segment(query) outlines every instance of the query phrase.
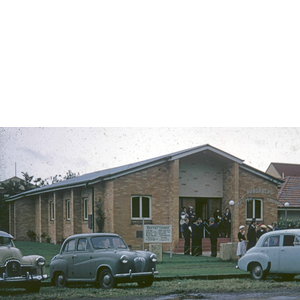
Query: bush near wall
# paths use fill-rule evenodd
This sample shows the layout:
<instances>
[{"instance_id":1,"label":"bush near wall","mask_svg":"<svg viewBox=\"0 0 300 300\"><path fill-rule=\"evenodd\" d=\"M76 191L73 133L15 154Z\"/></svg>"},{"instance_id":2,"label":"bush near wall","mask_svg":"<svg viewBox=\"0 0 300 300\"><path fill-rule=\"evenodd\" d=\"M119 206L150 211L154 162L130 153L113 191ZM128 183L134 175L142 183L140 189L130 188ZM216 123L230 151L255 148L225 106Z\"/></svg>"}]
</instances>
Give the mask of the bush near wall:
<instances>
[{"instance_id":1,"label":"bush near wall","mask_svg":"<svg viewBox=\"0 0 300 300\"><path fill-rule=\"evenodd\" d=\"M277 226L281 229L300 229L300 220L287 219L287 228L285 228L285 218L282 218L282 217L278 220L278 224Z\"/></svg>"}]
</instances>

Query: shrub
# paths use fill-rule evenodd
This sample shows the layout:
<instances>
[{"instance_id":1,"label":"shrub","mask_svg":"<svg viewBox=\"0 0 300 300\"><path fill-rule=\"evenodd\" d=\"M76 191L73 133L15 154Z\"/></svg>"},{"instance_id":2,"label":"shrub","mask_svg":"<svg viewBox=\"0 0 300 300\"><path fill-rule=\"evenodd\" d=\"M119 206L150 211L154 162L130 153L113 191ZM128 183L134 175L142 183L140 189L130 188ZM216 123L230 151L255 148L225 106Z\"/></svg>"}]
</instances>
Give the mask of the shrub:
<instances>
[{"instance_id":1,"label":"shrub","mask_svg":"<svg viewBox=\"0 0 300 300\"><path fill-rule=\"evenodd\" d=\"M31 230L29 230L27 231L27 235L29 238L31 242L32 240L32 242L36 241L36 238L37 236L35 232Z\"/></svg>"}]
</instances>

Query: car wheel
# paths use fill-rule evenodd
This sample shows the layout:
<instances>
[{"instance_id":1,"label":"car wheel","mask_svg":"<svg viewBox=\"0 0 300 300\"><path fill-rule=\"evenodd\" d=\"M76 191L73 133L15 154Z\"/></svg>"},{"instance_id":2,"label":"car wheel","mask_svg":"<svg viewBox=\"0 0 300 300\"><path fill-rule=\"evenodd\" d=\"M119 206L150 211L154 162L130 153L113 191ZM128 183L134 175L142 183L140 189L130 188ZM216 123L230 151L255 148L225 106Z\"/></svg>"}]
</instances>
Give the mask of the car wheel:
<instances>
[{"instance_id":1,"label":"car wheel","mask_svg":"<svg viewBox=\"0 0 300 300\"><path fill-rule=\"evenodd\" d=\"M150 287L153 283L153 278L150 278L152 279L148 279L143 281L138 281L139 288L140 287Z\"/></svg>"},{"instance_id":2,"label":"car wheel","mask_svg":"<svg viewBox=\"0 0 300 300\"><path fill-rule=\"evenodd\" d=\"M108 289L112 288L116 286L116 283L115 279L112 274L110 270L106 268L100 272L99 279L99 283L102 289Z\"/></svg>"},{"instance_id":3,"label":"car wheel","mask_svg":"<svg viewBox=\"0 0 300 300\"><path fill-rule=\"evenodd\" d=\"M55 275L55 283L56 287L61 288L63 288L67 286L66 277L64 273L62 272L57 272Z\"/></svg>"},{"instance_id":4,"label":"car wheel","mask_svg":"<svg viewBox=\"0 0 300 300\"><path fill-rule=\"evenodd\" d=\"M288 281L293 280L293 279L295 276L295 274L282 274L281 276L284 281Z\"/></svg>"},{"instance_id":5,"label":"car wheel","mask_svg":"<svg viewBox=\"0 0 300 300\"><path fill-rule=\"evenodd\" d=\"M252 278L252 279L257 280L261 280L265 278L266 276L266 275L261 266L259 263L253 263L250 270L250 274Z\"/></svg>"},{"instance_id":6,"label":"car wheel","mask_svg":"<svg viewBox=\"0 0 300 300\"><path fill-rule=\"evenodd\" d=\"M40 282L35 282L37 283L31 283L26 287L26 291L29 293L38 293L40 289L40 285L41 286Z\"/></svg>"}]
</instances>

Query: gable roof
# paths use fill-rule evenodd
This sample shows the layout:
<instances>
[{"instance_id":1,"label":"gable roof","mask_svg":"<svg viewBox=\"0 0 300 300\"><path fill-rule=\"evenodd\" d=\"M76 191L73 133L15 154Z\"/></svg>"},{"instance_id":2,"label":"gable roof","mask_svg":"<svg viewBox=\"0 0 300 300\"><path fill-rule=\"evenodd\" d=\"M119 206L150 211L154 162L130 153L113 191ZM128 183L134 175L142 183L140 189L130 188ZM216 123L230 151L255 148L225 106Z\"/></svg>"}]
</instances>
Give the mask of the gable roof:
<instances>
[{"instance_id":1,"label":"gable roof","mask_svg":"<svg viewBox=\"0 0 300 300\"><path fill-rule=\"evenodd\" d=\"M287 176L293 176L295 177L299 176L300 178L300 164L281 163L276 163L272 162L268 168L269 169L271 165L274 167L277 172L279 177L283 178Z\"/></svg>"},{"instance_id":2,"label":"gable roof","mask_svg":"<svg viewBox=\"0 0 300 300\"><path fill-rule=\"evenodd\" d=\"M48 192L61 190L67 188L81 187L95 184L102 181L109 180L132 173L151 167L170 161L172 161L194 154L201 152L220 157L222 159L226 161L236 162L237 163L247 170L265 178L269 180L274 181L281 184L281 180L244 164L242 160L230 154L209 145L208 143L204 145L195 147L179 151L154 158L118 167L108 169L86 174L69 179L50 185L31 190L9 197L7 201L12 201L26 196L30 196Z\"/></svg>"},{"instance_id":3,"label":"gable roof","mask_svg":"<svg viewBox=\"0 0 300 300\"><path fill-rule=\"evenodd\" d=\"M289 202L289 207L300 207L300 177L296 177L288 176L285 178L285 182L282 185L278 192L278 201L280 201L283 206L285 202Z\"/></svg>"}]
</instances>

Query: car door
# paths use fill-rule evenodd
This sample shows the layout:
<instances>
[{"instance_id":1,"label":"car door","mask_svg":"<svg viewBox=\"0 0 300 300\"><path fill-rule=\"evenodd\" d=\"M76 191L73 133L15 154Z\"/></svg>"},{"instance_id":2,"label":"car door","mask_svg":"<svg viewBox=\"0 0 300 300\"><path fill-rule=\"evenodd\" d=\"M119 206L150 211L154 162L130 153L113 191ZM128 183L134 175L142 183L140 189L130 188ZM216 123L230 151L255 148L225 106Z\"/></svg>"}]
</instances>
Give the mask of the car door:
<instances>
[{"instance_id":1,"label":"car door","mask_svg":"<svg viewBox=\"0 0 300 300\"><path fill-rule=\"evenodd\" d=\"M63 259L66 261L67 265L67 275L66 273L67 278L73 278L73 263L75 252L75 246L76 242L75 239L72 239L66 243L63 250L62 255Z\"/></svg>"},{"instance_id":2,"label":"car door","mask_svg":"<svg viewBox=\"0 0 300 300\"><path fill-rule=\"evenodd\" d=\"M290 234L287 234L283 235L283 244L281 248L280 255L280 272L283 273L289 273L293 274L300 273L299 250L300 252L300 237Z\"/></svg>"},{"instance_id":3,"label":"car door","mask_svg":"<svg viewBox=\"0 0 300 300\"><path fill-rule=\"evenodd\" d=\"M92 255L89 242L86 238L79 238L78 241L75 253L74 252L73 262L73 266L74 278L79 279L87 279L91 277L90 268L91 270L91 261Z\"/></svg>"},{"instance_id":4,"label":"car door","mask_svg":"<svg viewBox=\"0 0 300 300\"><path fill-rule=\"evenodd\" d=\"M270 272L274 273L278 273L279 271L279 255L280 235L275 235L277 236L270 236L266 238L262 245L261 252L262 253L266 255L271 263L271 267Z\"/></svg>"}]
</instances>

